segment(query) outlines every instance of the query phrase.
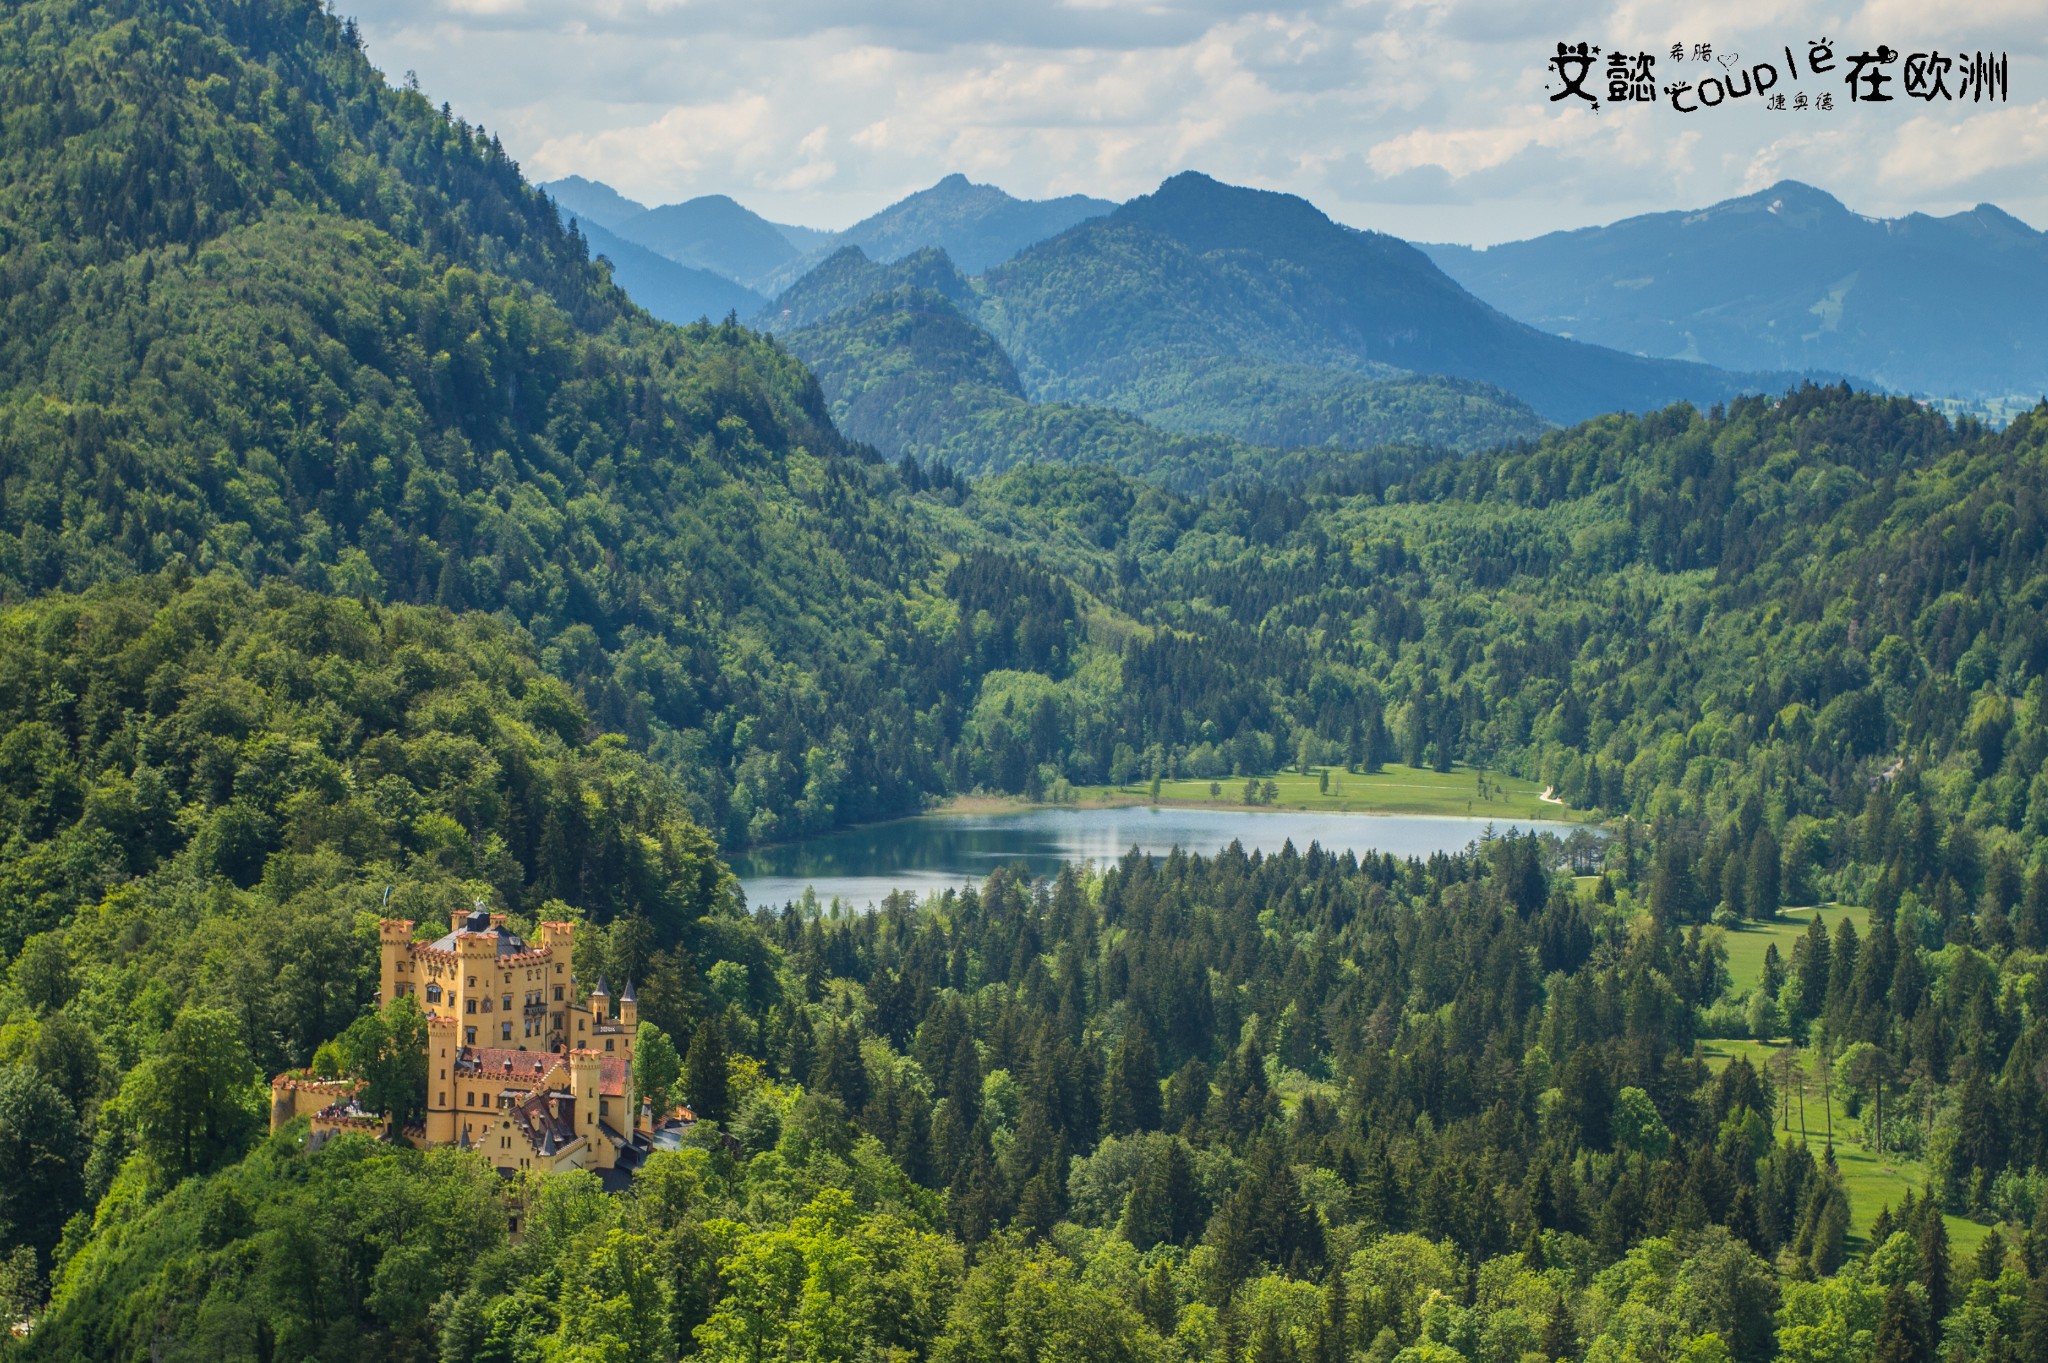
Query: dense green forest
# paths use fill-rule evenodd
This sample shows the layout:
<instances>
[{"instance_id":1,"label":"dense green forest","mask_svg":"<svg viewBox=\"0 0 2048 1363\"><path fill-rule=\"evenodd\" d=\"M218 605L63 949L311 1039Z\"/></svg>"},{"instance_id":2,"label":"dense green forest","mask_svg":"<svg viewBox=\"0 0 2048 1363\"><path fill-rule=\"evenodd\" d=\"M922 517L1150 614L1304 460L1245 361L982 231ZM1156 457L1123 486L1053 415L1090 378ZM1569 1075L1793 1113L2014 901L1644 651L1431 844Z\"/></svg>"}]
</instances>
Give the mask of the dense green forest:
<instances>
[{"instance_id":1,"label":"dense green forest","mask_svg":"<svg viewBox=\"0 0 2048 1363\"><path fill-rule=\"evenodd\" d=\"M838 432L817 381L784 345L731 323L675 329L635 311L489 137L370 68L352 26L304 0L36 0L0 21L0 1311L3 1355L53 1359L836 1360L1476 1363L1939 1363L2048 1357L2048 437L2048 409L1995 431L1840 387L1606 418L1461 458L1418 446L1254 466L1178 486L1095 462L1026 461L970 481L941 457L891 459ZM402 1017L371 1012L380 914L431 920L481 899L515 923L577 919L578 976L630 979L702 1122L616 1194L579 1174L504 1183L465 1153L264 1129L267 1074L312 1062L390 1087ZM1542 780L1612 833L1594 850L1511 836L1423 863L1321 851L1139 858L846 914L812 904L745 905L719 848L916 807L935 794L1395 761ZM936 274L912 300L956 356L955 300ZM1784 909L1851 904L1792 932ZM998 350L977 381L1015 399Z\"/></svg>"}]
</instances>

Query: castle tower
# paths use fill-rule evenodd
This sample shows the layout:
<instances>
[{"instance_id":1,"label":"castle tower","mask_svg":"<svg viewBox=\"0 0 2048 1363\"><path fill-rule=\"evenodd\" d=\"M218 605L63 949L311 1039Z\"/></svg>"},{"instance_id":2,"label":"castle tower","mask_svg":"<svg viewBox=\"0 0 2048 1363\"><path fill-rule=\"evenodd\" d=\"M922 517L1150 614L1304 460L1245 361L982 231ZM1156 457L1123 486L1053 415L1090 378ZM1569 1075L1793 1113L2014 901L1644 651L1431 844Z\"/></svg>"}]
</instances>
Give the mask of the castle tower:
<instances>
[{"instance_id":1,"label":"castle tower","mask_svg":"<svg viewBox=\"0 0 2048 1363\"><path fill-rule=\"evenodd\" d=\"M540 924L542 947L547 954L546 978L548 986L544 993L548 1008L546 1032L551 1043L566 1040L574 1027L569 1017L576 996L573 972L573 948L575 924L565 921L548 921Z\"/></svg>"},{"instance_id":2,"label":"castle tower","mask_svg":"<svg viewBox=\"0 0 2048 1363\"><path fill-rule=\"evenodd\" d=\"M378 998L380 1008L397 998L401 981L408 981L416 992L419 984L409 981L408 949L414 925L413 921L400 919L379 919L380 948L380 988Z\"/></svg>"},{"instance_id":3,"label":"castle tower","mask_svg":"<svg viewBox=\"0 0 2048 1363\"><path fill-rule=\"evenodd\" d=\"M628 979L620 1001L620 1023L628 1029L629 1035L637 1025L637 1001L634 987Z\"/></svg>"},{"instance_id":4,"label":"castle tower","mask_svg":"<svg viewBox=\"0 0 2048 1363\"><path fill-rule=\"evenodd\" d=\"M499 1044L500 1031L497 1025L501 1020L494 1006L494 987L498 982L498 937L492 933L463 931L456 936L457 972L454 982L457 993L456 1019L462 1026L463 1044L489 1046Z\"/></svg>"},{"instance_id":5,"label":"castle tower","mask_svg":"<svg viewBox=\"0 0 2048 1363\"><path fill-rule=\"evenodd\" d=\"M604 1139L598 1127L600 1097L601 1059L599 1052L584 1049L570 1051L569 1060L571 1088L576 1103L576 1134L587 1142L588 1152L586 1159L591 1166L611 1168L613 1152L610 1142Z\"/></svg>"},{"instance_id":6,"label":"castle tower","mask_svg":"<svg viewBox=\"0 0 2048 1363\"><path fill-rule=\"evenodd\" d=\"M565 921L547 921L540 924L542 946L552 954L555 961L563 964L566 968L571 959L575 929L575 924Z\"/></svg>"},{"instance_id":7,"label":"castle tower","mask_svg":"<svg viewBox=\"0 0 2048 1363\"><path fill-rule=\"evenodd\" d=\"M610 998L606 982L601 976L590 995L590 1006L593 1030L610 1019Z\"/></svg>"},{"instance_id":8,"label":"castle tower","mask_svg":"<svg viewBox=\"0 0 2048 1363\"><path fill-rule=\"evenodd\" d=\"M429 1019L426 1130L426 1138L431 1143L451 1143L456 1140L457 1094L455 1064L462 1024L453 1016L436 1016Z\"/></svg>"}]
</instances>

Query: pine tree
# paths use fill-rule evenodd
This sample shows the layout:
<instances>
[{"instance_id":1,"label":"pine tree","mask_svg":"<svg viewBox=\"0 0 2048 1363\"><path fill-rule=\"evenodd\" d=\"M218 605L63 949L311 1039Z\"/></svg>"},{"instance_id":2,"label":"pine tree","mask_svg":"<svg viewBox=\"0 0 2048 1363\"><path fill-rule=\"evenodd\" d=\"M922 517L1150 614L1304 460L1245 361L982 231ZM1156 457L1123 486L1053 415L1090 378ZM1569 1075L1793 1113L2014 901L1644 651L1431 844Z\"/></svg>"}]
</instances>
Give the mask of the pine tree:
<instances>
[{"instance_id":1,"label":"pine tree","mask_svg":"<svg viewBox=\"0 0 2048 1363\"><path fill-rule=\"evenodd\" d=\"M857 1115L864 1111L872 1095L871 1085L860 1048L860 1033L856 1026L849 1024L827 1025L814 1068L812 1088L838 1097L850 1113Z\"/></svg>"},{"instance_id":2,"label":"pine tree","mask_svg":"<svg viewBox=\"0 0 2048 1363\"><path fill-rule=\"evenodd\" d=\"M1332 1270L1325 1288L1323 1312L1318 1319L1313 1344L1312 1363L1345 1363L1349 1355L1348 1341L1349 1311L1344 1271L1341 1265Z\"/></svg>"},{"instance_id":3,"label":"pine tree","mask_svg":"<svg viewBox=\"0 0 2048 1363\"><path fill-rule=\"evenodd\" d=\"M1977 1281L1996 1280L2003 1272L2007 1252L2005 1240L1998 1228L1993 1227L1981 1244L1972 1264L1972 1280Z\"/></svg>"},{"instance_id":4,"label":"pine tree","mask_svg":"<svg viewBox=\"0 0 2048 1363\"><path fill-rule=\"evenodd\" d=\"M1115 1052L1105 1080L1102 1107L1102 1134L1122 1136L1158 1128L1162 1116L1157 1051L1141 1021L1127 1027Z\"/></svg>"},{"instance_id":5,"label":"pine tree","mask_svg":"<svg viewBox=\"0 0 2048 1363\"><path fill-rule=\"evenodd\" d=\"M1026 1183L1019 1201L1015 1224L1031 1240L1041 1239L1050 1234L1060 1215L1060 1180L1058 1167L1065 1161L1054 1157L1046 1160Z\"/></svg>"},{"instance_id":6,"label":"pine tree","mask_svg":"<svg viewBox=\"0 0 2048 1363\"><path fill-rule=\"evenodd\" d=\"M2048 1272L2037 1272L2034 1276L2022 1313L2018 1354L2021 1358L2031 1360L2048 1359Z\"/></svg>"},{"instance_id":7,"label":"pine tree","mask_svg":"<svg viewBox=\"0 0 2048 1363\"><path fill-rule=\"evenodd\" d=\"M1919 1279L1927 1294L1928 1324L1937 1336L1952 1306L1950 1281L1951 1275L1950 1249L1944 1217L1931 1197L1926 1200L1923 1225L1918 1238L1920 1256Z\"/></svg>"},{"instance_id":8,"label":"pine tree","mask_svg":"<svg viewBox=\"0 0 2048 1363\"><path fill-rule=\"evenodd\" d=\"M1801 1018L1817 1017L1825 1008L1830 967L1831 947L1818 910L1809 921L1809 927L1795 948L1794 970L1797 978L1796 1011Z\"/></svg>"},{"instance_id":9,"label":"pine tree","mask_svg":"<svg viewBox=\"0 0 2048 1363\"><path fill-rule=\"evenodd\" d=\"M1291 1346L1281 1335L1273 1312L1268 1311L1261 1314L1258 1325L1254 1333L1250 1354L1250 1363L1294 1363L1294 1352Z\"/></svg>"},{"instance_id":10,"label":"pine tree","mask_svg":"<svg viewBox=\"0 0 2048 1363\"><path fill-rule=\"evenodd\" d=\"M1917 1284L1901 1281L1890 1288L1883 1302L1871 1356L1871 1363L1927 1363L1931 1345L1925 1305Z\"/></svg>"},{"instance_id":11,"label":"pine tree","mask_svg":"<svg viewBox=\"0 0 2048 1363\"><path fill-rule=\"evenodd\" d=\"M686 1098L699 1120L722 1122L729 1117L730 1091L729 1059L717 1017L704 1018L693 1034L684 1065L684 1084Z\"/></svg>"},{"instance_id":12,"label":"pine tree","mask_svg":"<svg viewBox=\"0 0 2048 1363\"><path fill-rule=\"evenodd\" d=\"M1185 1142L1177 1136L1156 1136L1148 1140L1145 1160L1127 1199L1122 1231L1140 1251L1162 1243L1185 1247L1201 1233L1205 1221L1202 1202Z\"/></svg>"}]
</instances>

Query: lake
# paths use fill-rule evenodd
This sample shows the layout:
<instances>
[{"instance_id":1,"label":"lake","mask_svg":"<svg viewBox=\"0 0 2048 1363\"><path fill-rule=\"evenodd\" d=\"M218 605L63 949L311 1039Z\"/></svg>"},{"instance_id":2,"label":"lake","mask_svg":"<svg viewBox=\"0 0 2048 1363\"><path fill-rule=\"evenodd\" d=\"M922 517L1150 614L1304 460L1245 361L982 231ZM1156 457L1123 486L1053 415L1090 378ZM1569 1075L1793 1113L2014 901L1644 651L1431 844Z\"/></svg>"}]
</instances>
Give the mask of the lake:
<instances>
[{"instance_id":1,"label":"lake","mask_svg":"<svg viewBox=\"0 0 2048 1363\"><path fill-rule=\"evenodd\" d=\"M1492 830L1550 831L1565 837L1578 825L1526 820L1515 823L1464 817L1200 809L1180 807L1122 807L1087 809L1038 808L987 814L936 814L866 826L735 855L731 860L751 906L779 906L813 887L821 903L838 896L855 908L869 907L897 888L921 894L980 882L997 866L1024 863L1036 874L1052 875L1064 862L1117 860L1134 846L1150 855L1163 855L1176 846L1209 856L1238 840L1249 851L1276 852L1290 839L1299 851L1316 842L1328 851L1383 852L1403 857L1461 850Z\"/></svg>"}]
</instances>

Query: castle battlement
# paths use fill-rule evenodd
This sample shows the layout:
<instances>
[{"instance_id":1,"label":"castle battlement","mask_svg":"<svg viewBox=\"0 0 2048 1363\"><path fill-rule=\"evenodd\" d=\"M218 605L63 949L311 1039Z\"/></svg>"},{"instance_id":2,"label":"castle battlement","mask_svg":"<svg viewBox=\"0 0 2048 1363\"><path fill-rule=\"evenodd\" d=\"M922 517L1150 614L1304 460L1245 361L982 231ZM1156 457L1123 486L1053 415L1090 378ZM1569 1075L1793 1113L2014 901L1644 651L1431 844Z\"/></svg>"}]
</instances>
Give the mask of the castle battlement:
<instances>
[{"instance_id":1,"label":"castle battlement","mask_svg":"<svg viewBox=\"0 0 2048 1363\"><path fill-rule=\"evenodd\" d=\"M574 923L543 921L538 945L518 937L505 915L478 907L452 914L447 934L430 941L416 940L413 919L379 919L380 1009L408 995L418 1001L428 1025L425 1122L407 1124L402 1137L418 1145L455 1145L485 1154L501 1171L635 1167L647 1147L647 1120L634 1090L631 1065L638 1006L630 982L615 1005L602 979L579 1000L572 962ZM272 1129L301 1116L310 1117L315 1138L324 1139L341 1130L389 1135L390 1116L361 1110L362 1080L316 1078L299 1071L273 1079Z\"/></svg>"}]
</instances>

